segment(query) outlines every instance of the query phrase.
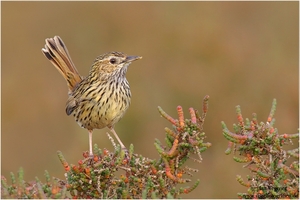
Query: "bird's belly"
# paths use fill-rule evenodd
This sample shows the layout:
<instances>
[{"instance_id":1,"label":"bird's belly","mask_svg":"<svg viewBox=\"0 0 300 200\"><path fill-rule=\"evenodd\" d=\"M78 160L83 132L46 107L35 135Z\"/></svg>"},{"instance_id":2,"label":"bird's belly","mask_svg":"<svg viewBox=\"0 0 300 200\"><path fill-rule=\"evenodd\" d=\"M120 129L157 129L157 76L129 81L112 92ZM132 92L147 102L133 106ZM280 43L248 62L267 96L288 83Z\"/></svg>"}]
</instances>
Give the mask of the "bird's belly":
<instances>
[{"instance_id":1,"label":"bird's belly","mask_svg":"<svg viewBox=\"0 0 300 200\"><path fill-rule=\"evenodd\" d=\"M75 113L74 115L77 122L82 128L85 128L89 130L97 129L101 129L105 127L111 127L121 119L125 113L129 106L130 102L110 101L112 100L109 101L105 101L105 103L97 102L87 102L83 105L78 107L78 108L82 107L82 109L75 110L76 115ZM80 117L75 117L78 116Z\"/></svg>"}]
</instances>

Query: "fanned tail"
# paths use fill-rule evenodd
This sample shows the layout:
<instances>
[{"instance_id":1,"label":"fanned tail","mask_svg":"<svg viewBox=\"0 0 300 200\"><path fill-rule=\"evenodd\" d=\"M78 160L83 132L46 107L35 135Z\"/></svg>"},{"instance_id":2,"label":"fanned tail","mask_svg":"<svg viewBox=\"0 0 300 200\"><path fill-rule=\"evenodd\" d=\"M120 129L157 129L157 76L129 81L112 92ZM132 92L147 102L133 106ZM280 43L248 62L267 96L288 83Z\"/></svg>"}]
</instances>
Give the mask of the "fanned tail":
<instances>
[{"instance_id":1,"label":"fanned tail","mask_svg":"<svg viewBox=\"0 0 300 200\"><path fill-rule=\"evenodd\" d=\"M72 61L68 51L67 48L62 40L59 36L55 36L54 38L48 38L44 41L46 41L45 48L42 48L42 51L46 58L48 58L50 61L62 75L67 82L70 91L72 91L75 86L82 80L82 78L78 72L73 62Z\"/></svg>"}]
</instances>

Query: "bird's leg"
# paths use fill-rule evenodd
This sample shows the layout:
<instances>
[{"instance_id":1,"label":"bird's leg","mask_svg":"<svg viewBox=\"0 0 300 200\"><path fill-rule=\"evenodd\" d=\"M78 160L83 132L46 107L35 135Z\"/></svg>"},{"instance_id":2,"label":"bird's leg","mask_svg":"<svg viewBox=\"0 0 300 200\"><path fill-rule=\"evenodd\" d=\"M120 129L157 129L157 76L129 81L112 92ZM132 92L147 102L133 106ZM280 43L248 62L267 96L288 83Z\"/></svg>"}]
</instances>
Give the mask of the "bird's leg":
<instances>
[{"instance_id":1,"label":"bird's leg","mask_svg":"<svg viewBox=\"0 0 300 200\"><path fill-rule=\"evenodd\" d=\"M115 131L113 127L110 128L110 129L112 133L113 133L115 137L118 141L121 147L124 151L128 151L127 150L125 146L120 139Z\"/></svg>"},{"instance_id":2,"label":"bird's leg","mask_svg":"<svg viewBox=\"0 0 300 200\"><path fill-rule=\"evenodd\" d=\"M92 145L92 134L93 130L88 130L89 134L89 155L92 156L93 156Z\"/></svg>"}]
</instances>

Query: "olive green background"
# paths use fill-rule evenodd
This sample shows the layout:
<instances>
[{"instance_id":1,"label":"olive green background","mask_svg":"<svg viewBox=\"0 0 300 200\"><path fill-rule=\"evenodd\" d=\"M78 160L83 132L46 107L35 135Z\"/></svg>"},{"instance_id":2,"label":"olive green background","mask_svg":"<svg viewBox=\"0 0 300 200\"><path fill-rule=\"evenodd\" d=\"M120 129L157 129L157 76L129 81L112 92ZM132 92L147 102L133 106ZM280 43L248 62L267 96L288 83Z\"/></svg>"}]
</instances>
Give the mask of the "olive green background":
<instances>
[{"instance_id":1,"label":"olive green background","mask_svg":"<svg viewBox=\"0 0 300 200\"><path fill-rule=\"evenodd\" d=\"M210 97L208 113L204 127L207 137L206 141L211 142L213 146L202 154L203 160L201 164L190 162L188 166L200 169L192 179L200 179L200 186L189 195L183 195L184 198L236 198L236 193L247 191L236 180L236 175L240 174L245 178L248 170L232 160L232 156L224 155L227 143L222 134L221 121L225 121L230 129L236 121L235 106L241 105L243 116L251 118L253 112L257 112L259 121L266 121L270 110L273 98L277 98L276 125L280 133L293 133L297 131L299 119L298 115L299 103L298 87L299 21L299 2L294 2L2 2L1 63L2 102L1 157L1 174L9 178L9 171L16 172L22 166L25 172L25 180L33 180L36 175L44 181L44 170L48 170L52 176L63 178L64 170L56 155L56 151L61 150L69 163L76 163L81 157L83 151L88 150L88 132L77 125L73 118L65 115L65 103L67 99L67 86L60 74L41 53L46 38L58 35L63 39L79 72L86 76L95 57L109 51L120 51L133 55L143 56L142 60L132 63L128 70L127 75L132 91L132 104L125 116L115 127L118 134L126 146L134 144L136 152L153 159L158 157L153 144L156 137L164 142L164 127L171 125L157 113L157 106L161 106L169 114L176 117L176 105L182 105L188 118L188 107L201 109L202 99L207 93ZM108 129L94 130L93 142L104 148L113 149L105 133Z\"/></svg>"}]
</instances>

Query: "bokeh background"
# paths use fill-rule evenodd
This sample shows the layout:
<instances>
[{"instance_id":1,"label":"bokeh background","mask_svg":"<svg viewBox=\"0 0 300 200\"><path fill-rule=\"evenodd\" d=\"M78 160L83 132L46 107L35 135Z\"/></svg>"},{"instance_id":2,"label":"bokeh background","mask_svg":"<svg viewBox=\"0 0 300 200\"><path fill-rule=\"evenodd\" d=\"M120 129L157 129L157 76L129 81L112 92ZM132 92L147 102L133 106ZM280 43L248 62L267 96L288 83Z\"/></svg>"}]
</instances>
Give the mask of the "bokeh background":
<instances>
[{"instance_id":1,"label":"bokeh background","mask_svg":"<svg viewBox=\"0 0 300 200\"><path fill-rule=\"evenodd\" d=\"M230 128L236 122L235 105L241 105L243 116L251 118L253 112L257 112L259 121L266 121L273 98L277 98L276 125L280 133L295 133L298 127L299 93L298 83L299 67L299 2L294 2L2 2L1 18L2 84L1 174L9 178L9 172L17 172L20 166L24 168L26 180L34 180L35 175L44 181L44 170L48 170L51 176L62 178L64 171L55 151L61 150L69 163L76 163L81 157L83 151L88 150L88 132L77 125L72 117L65 115L65 103L67 99L67 86L60 74L41 53L45 38L59 35L67 45L72 58L80 73L86 76L95 57L109 51L121 51L129 54L143 56L143 59L133 63L129 68L127 75L133 96L131 106L124 118L116 126L116 130L125 145L134 144L136 152L151 158L159 158L153 145L155 137L164 141L164 127L171 125L158 114L157 106L161 106L169 115L176 116L176 105L182 105L187 116L189 107L201 108L202 99L207 93L210 97L208 114L204 128L207 135L207 141L214 145L202 155L204 160L201 164L190 162L189 166L200 169L193 179L200 179L199 188L183 198L235 198L237 192L247 191L235 179L237 174L246 175L248 171L232 160L232 156L224 155L227 143L222 134L221 121L225 121ZM93 142L112 150L111 144L105 133L108 129L94 131Z\"/></svg>"}]
</instances>

